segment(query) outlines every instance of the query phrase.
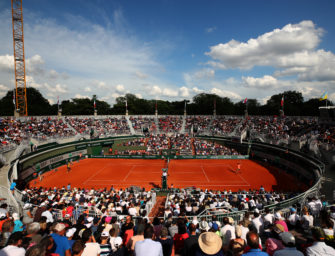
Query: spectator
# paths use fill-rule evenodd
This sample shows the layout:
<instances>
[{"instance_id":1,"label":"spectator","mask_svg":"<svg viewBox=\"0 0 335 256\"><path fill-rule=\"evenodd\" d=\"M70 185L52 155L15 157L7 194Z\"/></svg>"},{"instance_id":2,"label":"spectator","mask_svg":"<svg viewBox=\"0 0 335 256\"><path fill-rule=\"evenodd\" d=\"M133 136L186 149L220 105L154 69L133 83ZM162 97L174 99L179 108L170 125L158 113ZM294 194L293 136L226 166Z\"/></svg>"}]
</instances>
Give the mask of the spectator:
<instances>
[{"instance_id":1,"label":"spectator","mask_svg":"<svg viewBox=\"0 0 335 256\"><path fill-rule=\"evenodd\" d=\"M65 225L62 223L57 223L54 228L54 233L51 234L52 239L53 238L55 245L55 247L53 252L58 254L61 256L69 256L71 255L70 248L71 248L69 244L68 239L64 236L65 232Z\"/></svg>"},{"instance_id":2,"label":"spectator","mask_svg":"<svg viewBox=\"0 0 335 256\"><path fill-rule=\"evenodd\" d=\"M23 235L22 232L16 232L12 234L11 234L9 238L8 239L7 246L0 250L0 256L24 256L25 254L25 249L20 247L22 243L23 239Z\"/></svg>"},{"instance_id":3,"label":"spectator","mask_svg":"<svg viewBox=\"0 0 335 256\"><path fill-rule=\"evenodd\" d=\"M39 244L45 248L46 250L46 255L44 256L59 256L59 254L53 253L52 252L55 244L53 238L50 236L45 236L40 242Z\"/></svg>"},{"instance_id":4,"label":"spectator","mask_svg":"<svg viewBox=\"0 0 335 256\"><path fill-rule=\"evenodd\" d=\"M279 235L284 232L284 227L280 224L275 224L271 229L270 237L267 239L265 243L266 251L270 256L272 256L275 251L280 250L284 248L284 244L283 246L282 241L279 236Z\"/></svg>"},{"instance_id":5,"label":"spectator","mask_svg":"<svg viewBox=\"0 0 335 256\"><path fill-rule=\"evenodd\" d=\"M288 228L286 223L282 218L280 212L276 212L278 213L275 213L275 220L274 224L279 224L283 226L284 227L284 231L287 232L288 232Z\"/></svg>"},{"instance_id":6,"label":"spectator","mask_svg":"<svg viewBox=\"0 0 335 256\"><path fill-rule=\"evenodd\" d=\"M200 235L198 240L199 246L199 247L195 254L197 256L210 256L208 255L217 256L223 256L222 243L221 237L212 232L205 232Z\"/></svg>"},{"instance_id":7,"label":"spectator","mask_svg":"<svg viewBox=\"0 0 335 256\"><path fill-rule=\"evenodd\" d=\"M14 213L13 212L12 217L14 221L14 226L13 233L19 231L23 231L23 227L24 227L23 223L21 221L18 213Z\"/></svg>"},{"instance_id":8,"label":"spectator","mask_svg":"<svg viewBox=\"0 0 335 256\"><path fill-rule=\"evenodd\" d=\"M135 247L135 255L138 256L163 256L163 252L161 243L154 241L153 242L154 236L154 231L152 226L150 225L149 225L145 228L144 233L144 239L145 240L136 242Z\"/></svg>"},{"instance_id":9,"label":"spectator","mask_svg":"<svg viewBox=\"0 0 335 256\"><path fill-rule=\"evenodd\" d=\"M181 254L183 246L184 246L184 242L189 236L187 232L186 226L183 220L179 220L178 225L178 233L174 235L173 239L174 243L175 253L177 254Z\"/></svg>"},{"instance_id":10,"label":"spectator","mask_svg":"<svg viewBox=\"0 0 335 256\"><path fill-rule=\"evenodd\" d=\"M6 246L7 242L11 235L14 229L14 224L13 220L9 219L8 219L3 223L2 228L1 237L0 246L1 247L2 247Z\"/></svg>"},{"instance_id":11,"label":"spectator","mask_svg":"<svg viewBox=\"0 0 335 256\"><path fill-rule=\"evenodd\" d=\"M172 238L168 236L168 231L166 227L162 227L160 235L157 241L161 243L163 251L163 255L166 256L171 256L173 248L173 245L174 243Z\"/></svg>"},{"instance_id":12,"label":"spectator","mask_svg":"<svg viewBox=\"0 0 335 256\"><path fill-rule=\"evenodd\" d=\"M289 232L284 232L279 235L285 247L285 248L275 251L274 256L303 256L303 253L297 250L295 246L295 239L293 235Z\"/></svg>"},{"instance_id":13,"label":"spectator","mask_svg":"<svg viewBox=\"0 0 335 256\"><path fill-rule=\"evenodd\" d=\"M230 224L229 219L228 217L224 217L223 220L223 227L222 227L220 232L222 237L223 245L223 247L228 247L231 240L231 239L235 239L235 227Z\"/></svg>"},{"instance_id":14,"label":"spectator","mask_svg":"<svg viewBox=\"0 0 335 256\"><path fill-rule=\"evenodd\" d=\"M29 248L26 252L25 256L44 256L46 255L46 251L45 247L39 244L37 245L35 245Z\"/></svg>"},{"instance_id":15,"label":"spectator","mask_svg":"<svg viewBox=\"0 0 335 256\"><path fill-rule=\"evenodd\" d=\"M306 251L307 256L327 255L335 255L335 249L325 244L325 235L323 230L319 227L314 227L311 229L314 242L312 246L308 247Z\"/></svg>"},{"instance_id":16,"label":"spectator","mask_svg":"<svg viewBox=\"0 0 335 256\"><path fill-rule=\"evenodd\" d=\"M82 254L84 256L96 256L100 255L101 250L99 244L97 243L96 242L91 230L89 229L85 229L82 234L82 239L81 239L85 244L85 248Z\"/></svg>"},{"instance_id":17,"label":"spectator","mask_svg":"<svg viewBox=\"0 0 335 256\"><path fill-rule=\"evenodd\" d=\"M75 242L72 247L72 256L81 256L85 248L85 244L82 242L84 241L78 240L76 241Z\"/></svg>"},{"instance_id":18,"label":"spectator","mask_svg":"<svg viewBox=\"0 0 335 256\"><path fill-rule=\"evenodd\" d=\"M184 243L184 246L182 251L182 255L185 256L193 256L198 248L198 239L199 237L197 233L196 234L197 228L197 226L193 223L192 222L189 226L189 231L190 233L189 238L186 239Z\"/></svg>"},{"instance_id":19,"label":"spectator","mask_svg":"<svg viewBox=\"0 0 335 256\"><path fill-rule=\"evenodd\" d=\"M143 224L139 224L137 227L137 235L131 237L128 242L127 245L128 250L133 254L134 252L136 242L145 240L144 239L144 231L145 225Z\"/></svg>"},{"instance_id":20,"label":"spectator","mask_svg":"<svg viewBox=\"0 0 335 256\"><path fill-rule=\"evenodd\" d=\"M243 254L243 256L268 256L268 253L264 252L263 253L259 247L260 245L259 237L257 233L253 232L249 232L247 235L247 245L251 248L248 252Z\"/></svg>"},{"instance_id":21,"label":"spectator","mask_svg":"<svg viewBox=\"0 0 335 256\"><path fill-rule=\"evenodd\" d=\"M235 228L235 232L236 238L231 240L229 246L229 251L234 255L232 256L237 256L242 255L244 250L246 246L246 243L244 239L242 237L241 239L242 233L242 229L240 226L236 226Z\"/></svg>"},{"instance_id":22,"label":"spectator","mask_svg":"<svg viewBox=\"0 0 335 256\"><path fill-rule=\"evenodd\" d=\"M112 252L111 256L126 256L127 254L126 248L124 247L122 243L123 243L121 237L116 237L113 242L113 245L116 250Z\"/></svg>"},{"instance_id":23,"label":"spectator","mask_svg":"<svg viewBox=\"0 0 335 256\"><path fill-rule=\"evenodd\" d=\"M40 229L40 224L36 222L31 222L33 223L28 224L26 230L27 235L25 236L31 239L31 243L36 244L40 243L42 236L38 233Z\"/></svg>"},{"instance_id":24,"label":"spectator","mask_svg":"<svg viewBox=\"0 0 335 256\"><path fill-rule=\"evenodd\" d=\"M109 243L108 244L109 233L105 231L106 232L102 232L101 234L100 251L101 249L100 256L105 256L110 254L112 250L111 251L111 247Z\"/></svg>"}]
</instances>

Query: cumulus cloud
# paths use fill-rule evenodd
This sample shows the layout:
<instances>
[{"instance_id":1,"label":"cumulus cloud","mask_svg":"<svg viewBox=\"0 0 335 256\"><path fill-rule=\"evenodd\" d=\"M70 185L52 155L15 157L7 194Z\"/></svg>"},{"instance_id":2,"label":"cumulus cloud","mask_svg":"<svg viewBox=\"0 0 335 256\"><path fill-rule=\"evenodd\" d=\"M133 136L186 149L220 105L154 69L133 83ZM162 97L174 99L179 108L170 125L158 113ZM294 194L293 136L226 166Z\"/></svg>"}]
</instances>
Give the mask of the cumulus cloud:
<instances>
[{"instance_id":1,"label":"cumulus cloud","mask_svg":"<svg viewBox=\"0 0 335 256\"><path fill-rule=\"evenodd\" d=\"M87 92L91 92L92 91L90 87L85 87L84 91Z\"/></svg>"},{"instance_id":2,"label":"cumulus cloud","mask_svg":"<svg viewBox=\"0 0 335 256\"><path fill-rule=\"evenodd\" d=\"M0 91L8 91L9 89L10 88L4 85L0 84Z\"/></svg>"},{"instance_id":3,"label":"cumulus cloud","mask_svg":"<svg viewBox=\"0 0 335 256\"><path fill-rule=\"evenodd\" d=\"M120 93L120 94L124 93L125 89L124 85L120 84L116 85L115 88L116 92Z\"/></svg>"},{"instance_id":4,"label":"cumulus cloud","mask_svg":"<svg viewBox=\"0 0 335 256\"><path fill-rule=\"evenodd\" d=\"M164 88L162 92L163 97L164 96L171 97L177 97L178 95L178 90L173 89L169 88Z\"/></svg>"},{"instance_id":5,"label":"cumulus cloud","mask_svg":"<svg viewBox=\"0 0 335 256\"><path fill-rule=\"evenodd\" d=\"M179 88L180 96L186 98L188 98L190 95L190 90L186 87L182 86L184 87Z\"/></svg>"},{"instance_id":6,"label":"cumulus cloud","mask_svg":"<svg viewBox=\"0 0 335 256\"><path fill-rule=\"evenodd\" d=\"M202 93L205 91L203 90L202 90L196 87L194 87L193 86L192 91L197 94Z\"/></svg>"},{"instance_id":7,"label":"cumulus cloud","mask_svg":"<svg viewBox=\"0 0 335 256\"><path fill-rule=\"evenodd\" d=\"M54 86L47 84L49 83L44 83L43 85L46 89L47 91L57 95L58 94L63 94L68 93L67 85L57 84ZM79 93L78 95L80 95Z\"/></svg>"},{"instance_id":8,"label":"cumulus cloud","mask_svg":"<svg viewBox=\"0 0 335 256\"><path fill-rule=\"evenodd\" d=\"M76 94L75 94L74 98L81 99L86 99L84 98L90 99L90 97L86 95Z\"/></svg>"},{"instance_id":9,"label":"cumulus cloud","mask_svg":"<svg viewBox=\"0 0 335 256\"><path fill-rule=\"evenodd\" d=\"M13 72L14 70L14 59L13 55L7 55L9 54L1 56L0 57L0 70L7 72L9 71Z\"/></svg>"},{"instance_id":10,"label":"cumulus cloud","mask_svg":"<svg viewBox=\"0 0 335 256\"><path fill-rule=\"evenodd\" d=\"M144 98L142 96L142 94L138 93L137 94L136 92L135 96L140 99Z\"/></svg>"},{"instance_id":11,"label":"cumulus cloud","mask_svg":"<svg viewBox=\"0 0 335 256\"><path fill-rule=\"evenodd\" d=\"M320 42L323 31L321 28L317 28L315 24L311 21L303 21L297 24L289 24L280 29L275 29L256 38L251 38L245 43L234 40L232 40L224 44L220 44L210 47L210 52L205 53L213 58L217 63L221 63L226 68L232 68L249 69L255 66L280 66L280 64L284 62L293 54L297 52L314 50Z\"/></svg>"},{"instance_id":12,"label":"cumulus cloud","mask_svg":"<svg viewBox=\"0 0 335 256\"><path fill-rule=\"evenodd\" d=\"M220 89L218 88L212 88L210 91L210 93L215 94L222 97L227 97L234 100L240 100L243 98L240 95L234 92Z\"/></svg>"},{"instance_id":13,"label":"cumulus cloud","mask_svg":"<svg viewBox=\"0 0 335 256\"><path fill-rule=\"evenodd\" d=\"M270 89L278 86L278 81L275 77L267 75L264 76L260 78L256 78L248 76L249 77L242 77L242 79L244 86L249 87L261 88L266 89Z\"/></svg>"}]
</instances>

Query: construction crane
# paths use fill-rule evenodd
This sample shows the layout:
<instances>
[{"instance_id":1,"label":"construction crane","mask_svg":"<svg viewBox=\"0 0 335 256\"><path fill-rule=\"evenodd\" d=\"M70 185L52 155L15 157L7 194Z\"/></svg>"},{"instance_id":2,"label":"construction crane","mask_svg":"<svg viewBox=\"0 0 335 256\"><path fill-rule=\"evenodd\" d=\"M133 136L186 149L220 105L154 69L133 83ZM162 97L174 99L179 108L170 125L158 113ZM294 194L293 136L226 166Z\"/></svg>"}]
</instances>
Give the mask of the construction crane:
<instances>
[{"instance_id":1,"label":"construction crane","mask_svg":"<svg viewBox=\"0 0 335 256\"><path fill-rule=\"evenodd\" d=\"M15 92L15 108L16 106L15 112L20 116L28 116L27 107L26 79L25 70L25 65L24 44L23 21L22 0L11 0L12 10L12 15L13 37L14 58L15 78L15 83L16 87Z\"/></svg>"}]
</instances>

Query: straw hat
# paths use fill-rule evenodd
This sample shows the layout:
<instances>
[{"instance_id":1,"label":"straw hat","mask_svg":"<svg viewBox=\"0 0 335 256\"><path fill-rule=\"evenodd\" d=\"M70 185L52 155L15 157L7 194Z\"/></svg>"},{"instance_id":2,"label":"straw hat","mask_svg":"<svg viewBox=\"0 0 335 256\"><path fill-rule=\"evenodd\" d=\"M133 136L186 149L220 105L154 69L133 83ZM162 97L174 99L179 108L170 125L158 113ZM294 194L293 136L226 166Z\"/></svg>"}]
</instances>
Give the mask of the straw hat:
<instances>
[{"instance_id":1,"label":"straw hat","mask_svg":"<svg viewBox=\"0 0 335 256\"><path fill-rule=\"evenodd\" d=\"M203 252L210 255L216 254L222 247L222 241L220 237L216 234L212 232L205 232L200 235L198 240L199 244L200 247Z\"/></svg>"}]
</instances>

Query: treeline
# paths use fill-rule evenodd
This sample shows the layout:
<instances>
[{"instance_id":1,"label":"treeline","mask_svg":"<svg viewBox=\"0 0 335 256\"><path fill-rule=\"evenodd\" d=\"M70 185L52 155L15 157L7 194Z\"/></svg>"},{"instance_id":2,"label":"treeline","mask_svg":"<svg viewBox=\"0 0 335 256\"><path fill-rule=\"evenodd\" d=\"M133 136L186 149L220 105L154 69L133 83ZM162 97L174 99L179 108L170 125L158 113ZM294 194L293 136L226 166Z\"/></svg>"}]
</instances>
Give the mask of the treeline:
<instances>
[{"instance_id":1,"label":"treeline","mask_svg":"<svg viewBox=\"0 0 335 256\"><path fill-rule=\"evenodd\" d=\"M247 106L249 115L278 115L281 108L281 100L284 95L284 109L285 115L300 116L318 116L319 112L318 107L326 105L326 101L321 101L317 98L305 101L301 93L296 91L287 91L272 96L265 105L261 105L256 99L248 99L246 104L242 101L235 103L226 97L221 97L214 94L210 94L202 93L194 96L191 102L187 101L187 115L213 115L214 104L216 106L216 115L243 115ZM184 113L185 101L177 101L151 100L141 99L132 94L126 94L125 96L116 98L116 103L112 106L106 102L97 99L95 95L91 98L64 100L60 102L59 106L62 110L63 115L92 115L94 112L94 100L96 103L96 109L99 115L124 115L127 101L128 110L130 115L154 115L157 103L158 114L177 115L181 115ZM30 116L37 115L57 115L58 110L58 104L50 104L36 88L27 88L28 113ZM13 91L8 91L6 95L0 101L0 116L12 116L14 111L13 95ZM332 102L327 101L327 105L332 105Z\"/></svg>"}]
</instances>

